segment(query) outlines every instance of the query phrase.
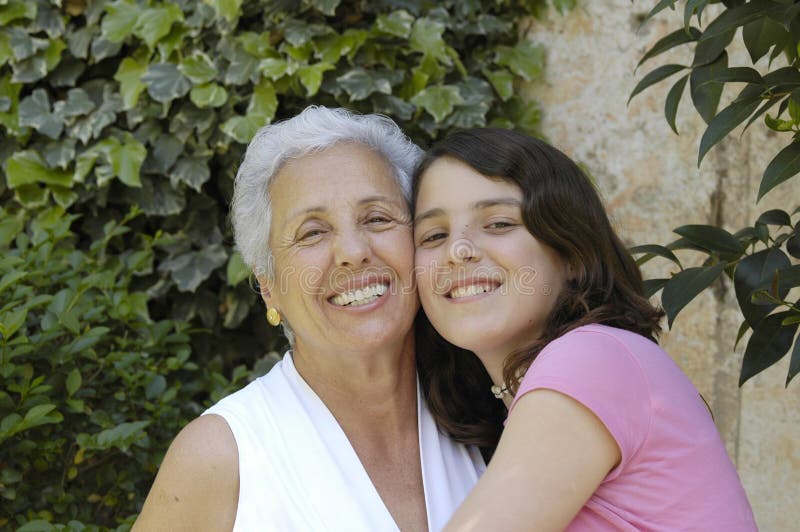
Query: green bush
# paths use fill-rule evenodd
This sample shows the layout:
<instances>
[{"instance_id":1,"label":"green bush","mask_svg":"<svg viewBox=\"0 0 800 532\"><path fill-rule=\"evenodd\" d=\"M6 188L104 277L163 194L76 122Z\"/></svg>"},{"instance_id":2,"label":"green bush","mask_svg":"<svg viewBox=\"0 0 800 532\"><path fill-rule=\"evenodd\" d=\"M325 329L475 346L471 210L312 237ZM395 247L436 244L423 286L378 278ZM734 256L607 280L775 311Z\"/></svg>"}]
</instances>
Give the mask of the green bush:
<instances>
[{"instance_id":1,"label":"green bush","mask_svg":"<svg viewBox=\"0 0 800 532\"><path fill-rule=\"evenodd\" d=\"M211 403L269 368L283 342L265 323L262 303L247 281L249 274L233 249L226 217L233 179L247 141L259 126L293 115L312 103L390 114L423 146L454 128L492 124L537 132L540 111L536 103L524 103L515 92L521 82L538 79L545 65L542 47L518 39L527 15L539 16L548 6L547 0L344 1L336 0L50 0L0 0L0 265L0 446L0 528L22 526L22 530L127 528L140 507L168 443L181 426ZM575 0L551 0L556 9L567 11Z\"/></svg>"}]
</instances>

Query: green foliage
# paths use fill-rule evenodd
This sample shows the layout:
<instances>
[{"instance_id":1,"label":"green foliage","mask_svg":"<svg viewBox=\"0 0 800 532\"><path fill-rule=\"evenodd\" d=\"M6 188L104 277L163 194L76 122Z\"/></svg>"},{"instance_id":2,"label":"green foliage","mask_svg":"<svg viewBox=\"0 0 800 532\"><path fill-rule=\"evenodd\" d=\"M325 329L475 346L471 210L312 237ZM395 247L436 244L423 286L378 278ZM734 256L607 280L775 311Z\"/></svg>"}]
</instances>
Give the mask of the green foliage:
<instances>
[{"instance_id":1,"label":"green foliage","mask_svg":"<svg viewBox=\"0 0 800 532\"><path fill-rule=\"evenodd\" d=\"M537 132L540 108L519 98L515 86L543 75L544 50L518 38L523 17L540 15L549 6L546 0L347 1L185 0L1 0L0 5L0 257L0 332L2 343L0 399L0 496L4 500L0 524L25 530L126 528L139 508L169 440L188 419L269 366L283 341L268 327L240 256L233 252L227 214L233 179L247 143L259 127L293 115L312 103L388 114L423 146L455 128L495 125ZM554 0L549 4L563 13L574 5L574 0Z\"/></svg>"},{"instance_id":2,"label":"green foliage","mask_svg":"<svg viewBox=\"0 0 800 532\"><path fill-rule=\"evenodd\" d=\"M645 53L638 65L678 45L694 46L694 59L691 65L668 65L656 68L644 77L633 90L631 98L649 86L683 70L691 70L673 85L666 98L665 115L670 127L677 133L675 119L678 105L688 80L693 104L708 126L700 142L698 165L710 149L747 120L745 128L765 114L765 126L775 131L791 133L789 144L776 155L764 171L757 199L800 172L800 62L797 45L800 38L800 5L789 1L752 0L748 2L724 2L724 10L702 30L689 25L694 16L699 26L708 0L688 0L684 10L684 26L664 37ZM649 296L663 289L662 302L670 325L681 310L723 274L732 279L743 318L736 344L748 330L753 330L746 347L740 374L739 385L791 353L790 368L786 380L786 386L800 370L800 337L795 338L800 320L800 302L787 297L791 289L800 286L800 267L789 258L800 259L800 206L791 214L781 209L763 212L753 225L731 234L721 228L708 225L684 226L673 230L682 237L665 246L645 245L632 248L634 254L640 255L639 264L658 256L674 262L681 270L666 279L653 279L645 282ZM763 76L751 67L729 67L727 49L740 26L742 38L753 63L769 54L770 63L782 56L788 65L772 69ZM673 250L690 249L708 255L701 267L684 269ZM724 84L731 82L746 84L734 101L720 111L718 105ZM666 7L674 8L677 0L661 0L647 15L647 20ZM775 116L766 113L777 104L779 108Z\"/></svg>"}]
</instances>

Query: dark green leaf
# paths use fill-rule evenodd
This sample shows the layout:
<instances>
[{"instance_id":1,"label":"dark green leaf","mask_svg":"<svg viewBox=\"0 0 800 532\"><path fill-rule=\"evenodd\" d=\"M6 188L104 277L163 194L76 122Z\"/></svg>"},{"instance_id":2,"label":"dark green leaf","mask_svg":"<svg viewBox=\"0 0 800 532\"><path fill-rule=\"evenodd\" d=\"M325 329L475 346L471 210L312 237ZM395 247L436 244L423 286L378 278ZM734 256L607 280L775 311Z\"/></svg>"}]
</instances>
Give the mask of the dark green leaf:
<instances>
[{"instance_id":1,"label":"dark green leaf","mask_svg":"<svg viewBox=\"0 0 800 532\"><path fill-rule=\"evenodd\" d=\"M673 262L681 268L683 267L676 255L669 249L663 246L650 244L652 245L640 245L629 248L629 252L633 255L642 254L647 254L644 256L637 260L637 264L642 264L648 260L653 256L659 256L667 259Z\"/></svg>"},{"instance_id":2,"label":"dark green leaf","mask_svg":"<svg viewBox=\"0 0 800 532\"><path fill-rule=\"evenodd\" d=\"M648 13L643 20L646 21L653 17L656 14L668 7L674 10L674 5L678 0L660 0Z\"/></svg>"},{"instance_id":3,"label":"dark green leaf","mask_svg":"<svg viewBox=\"0 0 800 532\"><path fill-rule=\"evenodd\" d=\"M544 65L545 56L543 47L528 40L523 40L514 47L500 46L496 48L495 63L500 66L505 66L512 72L526 81L531 81L537 79L541 76Z\"/></svg>"},{"instance_id":4,"label":"dark green leaf","mask_svg":"<svg viewBox=\"0 0 800 532\"><path fill-rule=\"evenodd\" d=\"M154 375L145 388L145 397L149 400L153 400L159 398L163 394L166 389L167 385L166 379L161 375Z\"/></svg>"},{"instance_id":5,"label":"dark green leaf","mask_svg":"<svg viewBox=\"0 0 800 532\"><path fill-rule=\"evenodd\" d=\"M670 279L664 278L660 278L656 279L648 279L643 281L644 295L649 298L656 294L660 290L661 290Z\"/></svg>"},{"instance_id":6,"label":"dark green leaf","mask_svg":"<svg viewBox=\"0 0 800 532\"><path fill-rule=\"evenodd\" d=\"M227 255L222 247L217 244L206 248L200 251L192 251L160 263L159 270L169 272L178 289L183 292L194 292L204 280L208 278L215 269L226 263Z\"/></svg>"},{"instance_id":7,"label":"dark green leaf","mask_svg":"<svg viewBox=\"0 0 800 532\"><path fill-rule=\"evenodd\" d=\"M716 226L702 225L686 225L674 229L674 232L685 238L698 246L711 252L716 252L726 256L737 256L744 252L744 248L737 238L725 230Z\"/></svg>"},{"instance_id":8,"label":"dark green leaf","mask_svg":"<svg viewBox=\"0 0 800 532\"><path fill-rule=\"evenodd\" d=\"M800 286L800 265L787 266L788 264L777 271L773 280L773 287L777 287L777 295L781 298L785 298L789 290Z\"/></svg>"},{"instance_id":9,"label":"dark green leaf","mask_svg":"<svg viewBox=\"0 0 800 532\"><path fill-rule=\"evenodd\" d=\"M773 46L784 47L789 36L788 32L785 30L781 24L766 17L762 17L743 26L742 34L743 40L753 63L755 63L762 57L766 55Z\"/></svg>"},{"instance_id":10,"label":"dark green leaf","mask_svg":"<svg viewBox=\"0 0 800 532\"><path fill-rule=\"evenodd\" d=\"M191 88L191 84L187 78L181 73L176 65L171 63L151 64L141 79L145 84L151 97L155 100L164 103L168 103L175 99L183 96L187 94Z\"/></svg>"},{"instance_id":11,"label":"dark green leaf","mask_svg":"<svg viewBox=\"0 0 800 532\"><path fill-rule=\"evenodd\" d=\"M692 64L693 67L701 66L712 63L718 60L721 55L732 40L735 34L735 30L730 30L707 40L702 39L696 44L694 58Z\"/></svg>"},{"instance_id":12,"label":"dark green leaf","mask_svg":"<svg viewBox=\"0 0 800 532\"><path fill-rule=\"evenodd\" d=\"M179 191L174 190L168 180L162 178L154 181L148 178L141 177L141 188L134 188L128 189L127 194L131 201L140 207L144 213L154 216L165 216L179 213L185 208L185 196Z\"/></svg>"},{"instance_id":13,"label":"dark green leaf","mask_svg":"<svg viewBox=\"0 0 800 532\"><path fill-rule=\"evenodd\" d=\"M375 27L379 31L402 38L407 38L411 31L414 20L414 17L405 10L399 10L386 14L380 14L376 19Z\"/></svg>"},{"instance_id":14,"label":"dark green leaf","mask_svg":"<svg viewBox=\"0 0 800 532\"><path fill-rule=\"evenodd\" d=\"M774 209L762 213L757 220L758 222L770 225L787 226L791 226L791 219L788 213L779 209Z\"/></svg>"},{"instance_id":15,"label":"dark green leaf","mask_svg":"<svg viewBox=\"0 0 800 532\"><path fill-rule=\"evenodd\" d=\"M69 89L67 95L67 99L55 103L54 108L54 114L63 119L68 119L88 114L96 108L95 104L90 99L87 92L80 88Z\"/></svg>"},{"instance_id":16,"label":"dark green leaf","mask_svg":"<svg viewBox=\"0 0 800 532\"><path fill-rule=\"evenodd\" d=\"M728 59L727 53L723 52L714 62L697 67L692 70L690 77L690 93L695 107L703 119L708 123L715 117L724 84L715 81L727 71Z\"/></svg>"},{"instance_id":17,"label":"dark green leaf","mask_svg":"<svg viewBox=\"0 0 800 532\"><path fill-rule=\"evenodd\" d=\"M181 73L185 75L189 80L196 84L203 84L214 80L218 72L214 64L207 54L199 50L195 50L192 55L182 60L178 67Z\"/></svg>"},{"instance_id":18,"label":"dark green leaf","mask_svg":"<svg viewBox=\"0 0 800 532\"><path fill-rule=\"evenodd\" d=\"M19 106L19 124L22 126L28 126L34 128L41 133L51 138L56 139L60 136L63 130L63 124L61 120L58 116L51 112L49 99L45 90L40 88L36 88L31 95L20 101Z\"/></svg>"},{"instance_id":19,"label":"dark green leaf","mask_svg":"<svg viewBox=\"0 0 800 532\"><path fill-rule=\"evenodd\" d=\"M457 87L450 85L436 86L428 87L414 96L411 100L414 104L425 109L439 123L452 112L455 105L463 104L463 99Z\"/></svg>"},{"instance_id":20,"label":"dark green leaf","mask_svg":"<svg viewBox=\"0 0 800 532\"><path fill-rule=\"evenodd\" d=\"M675 64L669 64L657 68L650 72L635 86L628 99L628 104L633 97L652 85L688 67Z\"/></svg>"},{"instance_id":21,"label":"dark green leaf","mask_svg":"<svg viewBox=\"0 0 800 532\"><path fill-rule=\"evenodd\" d=\"M445 29L445 24L430 18L419 18L414 23L409 39L409 44L412 50L423 53L424 55L432 57L443 64L450 65L451 61L446 51L446 45L442 37Z\"/></svg>"},{"instance_id":22,"label":"dark green leaf","mask_svg":"<svg viewBox=\"0 0 800 532\"><path fill-rule=\"evenodd\" d=\"M752 377L776 363L788 352L792 345L792 341L799 324L783 326L781 321L791 313L785 311L767 316L755 327L745 350L739 381L739 387Z\"/></svg>"},{"instance_id":23,"label":"dark green leaf","mask_svg":"<svg viewBox=\"0 0 800 532\"><path fill-rule=\"evenodd\" d=\"M672 130L677 134L678 132L676 126L676 116L679 103L684 91L689 75L686 75L673 85L669 92L665 101L665 117Z\"/></svg>"},{"instance_id":24,"label":"dark green leaf","mask_svg":"<svg viewBox=\"0 0 800 532\"><path fill-rule=\"evenodd\" d=\"M637 69L646 61L679 45L695 41L701 36L701 31L694 27L690 27L688 31L684 28L680 28L659 40L645 53L637 65Z\"/></svg>"},{"instance_id":25,"label":"dark green leaf","mask_svg":"<svg viewBox=\"0 0 800 532\"><path fill-rule=\"evenodd\" d=\"M200 192L202 186L210 177L210 171L207 160L202 157L190 156L186 156L179 159L170 173L170 178L185 183L193 189Z\"/></svg>"},{"instance_id":26,"label":"dark green leaf","mask_svg":"<svg viewBox=\"0 0 800 532\"><path fill-rule=\"evenodd\" d=\"M501 70L493 71L485 70L484 74L489 80L502 101L506 101L514 94L513 81L514 78L512 73L505 69L499 69Z\"/></svg>"},{"instance_id":27,"label":"dark green leaf","mask_svg":"<svg viewBox=\"0 0 800 532\"><path fill-rule=\"evenodd\" d=\"M744 335L750 328L750 327L746 319L740 325L736 338L734 345L734 350L736 350L739 342Z\"/></svg>"},{"instance_id":28,"label":"dark green leaf","mask_svg":"<svg viewBox=\"0 0 800 532\"><path fill-rule=\"evenodd\" d=\"M767 14L771 12L777 12L782 6L776 2L768 0L751 0L750 2L725 10L713 21L707 26L699 42L704 42L713 39L751 22L761 19Z\"/></svg>"},{"instance_id":29,"label":"dark green leaf","mask_svg":"<svg viewBox=\"0 0 800 532\"><path fill-rule=\"evenodd\" d=\"M787 388L791 381L800 371L800 335L795 341L793 350L791 355L790 364L785 385Z\"/></svg>"},{"instance_id":30,"label":"dark green leaf","mask_svg":"<svg viewBox=\"0 0 800 532\"><path fill-rule=\"evenodd\" d=\"M733 278L736 295L740 308L745 319L751 327L755 327L775 306L774 304L768 305L755 305L752 301L752 294L760 290L770 290L775 276L775 272L790 265L788 258L779 249L770 248L745 257L737 264Z\"/></svg>"},{"instance_id":31,"label":"dark green leaf","mask_svg":"<svg viewBox=\"0 0 800 532\"><path fill-rule=\"evenodd\" d=\"M786 242L786 247L787 251L792 257L800 259L800 236L796 231L795 234L789 238Z\"/></svg>"},{"instance_id":32,"label":"dark green leaf","mask_svg":"<svg viewBox=\"0 0 800 532\"><path fill-rule=\"evenodd\" d=\"M736 101L724 109L712 119L703 135L701 139L698 158L698 167L710 149L720 141L751 115L758 107L760 103L760 99Z\"/></svg>"},{"instance_id":33,"label":"dark green leaf","mask_svg":"<svg viewBox=\"0 0 800 532\"><path fill-rule=\"evenodd\" d=\"M79 369L75 368L68 373L65 383L66 389L68 396L73 396L80 387L82 382L82 377Z\"/></svg>"},{"instance_id":34,"label":"dark green leaf","mask_svg":"<svg viewBox=\"0 0 800 532\"><path fill-rule=\"evenodd\" d=\"M244 262L242 257L237 251L230 256L227 266L226 275L228 285L235 286L249 277L250 271Z\"/></svg>"},{"instance_id":35,"label":"dark green leaf","mask_svg":"<svg viewBox=\"0 0 800 532\"><path fill-rule=\"evenodd\" d=\"M662 294L662 305L667 315L670 328L675 318L682 309L713 282L717 279L727 265L725 262L709 267L688 268L680 272L670 279L664 287Z\"/></svg>"},{"instance_id":36,"label":"dark green leaf","mask_svg":"<svg viewBox=\"0 0 800 532\"><path fill-rule=\"evenodd\" d=\"M800 170L800 141L794 141L779 152L772 160L767 167L761 181L758 194L758 200L775 187L797 174Z\"/></svg>"},{"instance_id":37,"label":"dark green leaf","mask_svg":"<svg viewBox=\"0 0 800 532\"><path fill-rule=\"evenodd\" d=\"M112 43L120 43L127 37L133 33L136 22L141 12L141 8L136 3L125 0L118 0L113 3L106 4L105 8L106 14L103 18L101 27L104 39Z\"/></svg>"},{"instance_id":38,"label":"dark green leaf","mask_svg":"<svg viewBox=\"0 0 800 532\"><path fill-rule=\"evenodd\" d=\"M139 14L133 28L133 33L144 41L151 50L155 47L156 43L164 37L169 34L171 28L174 23L183 20L183 13L178 5L171 3L165 3L158 7L146 8Z\"/></svg>"},{"instance_id":39,"label":"dark green leaf","mask_svg":"<svg viewBox=\"0 0 800 532\"><path fill-rule=\"evenodd\" d=\"M46 163L37 152L30 150L25 150L14 154L7 162L7 173L6 177L9 188L15 188L27 184L42 183L59 186L68 187L72 187L72 174L67 172L51 169L47 167Z\"/></svg>"}]
</instances>

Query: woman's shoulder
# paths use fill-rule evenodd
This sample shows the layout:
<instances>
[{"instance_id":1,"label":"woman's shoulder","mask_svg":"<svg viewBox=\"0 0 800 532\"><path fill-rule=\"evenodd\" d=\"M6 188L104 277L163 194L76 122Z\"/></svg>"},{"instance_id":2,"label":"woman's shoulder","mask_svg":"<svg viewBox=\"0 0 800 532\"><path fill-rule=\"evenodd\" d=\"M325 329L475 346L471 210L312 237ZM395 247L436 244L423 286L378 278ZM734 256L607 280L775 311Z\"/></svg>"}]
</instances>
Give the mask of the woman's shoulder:
<instances>
[{"instance_id":1,"label":"woman's shoulder","mask_svg":"<svg viewBox=\"0 0 800 532\"><path fill-rule=\"evenodd\" d=\"M143 530L159 530L182 529L193 523L206 530L231 530L236 514L239 478L237 445L228 425L222 417L215 415L204 415L191 422L180 431L168 449L136 525Z\"/></svg>"}]
</instances>

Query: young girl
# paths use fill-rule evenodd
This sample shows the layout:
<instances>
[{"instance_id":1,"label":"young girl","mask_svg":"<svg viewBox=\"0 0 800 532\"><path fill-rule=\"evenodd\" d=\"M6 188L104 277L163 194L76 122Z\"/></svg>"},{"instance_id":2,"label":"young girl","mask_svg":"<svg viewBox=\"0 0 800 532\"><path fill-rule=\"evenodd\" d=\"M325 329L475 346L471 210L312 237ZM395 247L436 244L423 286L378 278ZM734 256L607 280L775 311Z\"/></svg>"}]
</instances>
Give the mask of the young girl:
<instances>
[{"instance_id":1,"label":"young girl","mask_svg":"<svg viewBox=\"0 0 800 532\"><path fill-rule=\"evenodd\" d=\"M487 471L449 523L447 530L660 530L746 531L757 530L747 498L706 405L690 381L655 342L661 315L644 297L640 272L612 228L593 185L570 158L543 142L508 130L480 129L453 134L433 148L419 166L414 180L416 263L420 296L427 318L443 338L456 346L420 350L420 370L431 407L441 426L461 441L493 447L502 429L503 405L509 409L504 429Z\"/></svg>"}]
</instances>

